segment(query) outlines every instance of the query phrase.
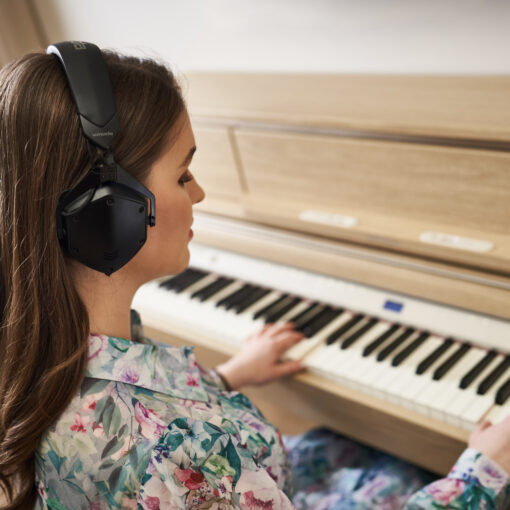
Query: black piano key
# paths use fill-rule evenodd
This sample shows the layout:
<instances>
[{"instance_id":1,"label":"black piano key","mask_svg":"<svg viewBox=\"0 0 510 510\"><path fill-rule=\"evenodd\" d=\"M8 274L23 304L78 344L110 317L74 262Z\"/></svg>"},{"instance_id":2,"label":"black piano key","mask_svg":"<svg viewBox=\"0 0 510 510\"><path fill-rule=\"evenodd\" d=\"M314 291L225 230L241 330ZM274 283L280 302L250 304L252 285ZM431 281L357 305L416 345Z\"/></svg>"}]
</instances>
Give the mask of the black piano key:
<instances>
[{"instance_id":1,"label":"black piano key","mask_svg":"<svg viewBox=\"0 0 510 510\"><path fill-rule=\"evenodd\" d=\"M313 336L338 317L342 312L343 314L343 309L334 309L328 306L309 324L301 329L304 335L309 338Z\"/></svg>"},{"instance_id":2,"label":"black piano key","mask_svg":"<svg viewBox=\"0 0 510 510\"><path fill-rule=\"evenodd\" d=\"M197 270L179 283L175 283L171 286L169 288L173 290L177 293L181 292L209 274L204 271L199 271Z\"/></svg>"},{"instance_id":3,"label":"black piano key","mask_svg":"<svg viewBox=\"0 0 510 510\"><path fill-rule=\"evenodd\" d=\"M259 317L268 315L280 307L284 303L288 296L288 294L283 294L270 303L266 306L254 313L253 318L258 319Z\"/></svg>"},{"instance_id":4,"label":"black piano key","mask_svg":"<svg viewBox=\"0 0 510 510\"><path fill-rule=\"evenodd\" d=\"M394 356L391 363L392 366L397 367L414 352L417 348L421 346L430 335L430 332L422 332L419 336L403 349Z\"/></svg>"},{"instance_id":5,"label":"black piano key","mask_svg":"<svg viewBox=\"0 0 510 510\"><path fill-rule=\"evenodd\" d=\"M296 305L302 301L301 298L295 297L294 298L288 297L287 301L282 303L282 306L272 313L266 316L265 322L270 323L275 322L285 315L288 312L293 309Z\"/></svg>"},{"instance_id":6,"label":"black piano key","mask_svg":"<svg viewBox=\"0 0 510 510\"><path fill-rule=\"evenodd\" d=\"M376 349L381 345L389 338L399 330L401 326L399 324L395 324L384 332L372 342L364 348L362 354L364 357L368 356Z\"/></svg>"},{"instance_id":7,"label":"black piano key","mask_svg":"<svg viewBox=\"0 0 510 510\"><path fill-rule=\"evenodd\" d=\"M484 378L479 385L476 392L480 395L484 395L497 381L510 365L510 356L506 356L494 369L488 376Z\"/></svg>"},{"instance_id":8,"label":"black piano key","mask_svg":"<svg viewBox=\"0 0 510 510\"><path fill-rule=\"evenodd\" d=\"M238 301L243 298L248 294L252 287L252 286L248 284L244 284L243 286L230 294L221 299L216 303L216 307L224 307L228 310L234 304Z\"/></svg>"},{"instance_id":9,"label":"black piano key","mask_svg":"<svg viewBox=\"0 0 510 510\"><path fill-rule=\"evenodd\" d=\"M314 302L304 310L293 317L290 318L289 321L294 323L294 330L299 331L318 315L323 309L324 307L317 303L318 302Z\"/></svg>"},{"instance_id":10,"label":"black piano key","mask_svg":"<svg viewBox=\"0 0 510 510\"><path fill-rule=\"evenodd\" d=\"M169 288L169 286L172 282L181 279L181 281L184 277L184 273L180 273L180 274L173 276L160 282L158 286L160 287Z\"/></svg>"},{"instance_id":11,"label":"black piano key","mask_svg":"<svg viewBox=\"0 0 510 510\"><path fill-rule=\"evenodd\" d=\"M342 349L346 349L373 327L373 326L379 322L379 319L371 318L367 323L362 326L357 330L342 341L341 346Z\"/></svg>"},{"instance_id":12,"label":"black piano key","mask_svg":"<svg viewBox=\"0 0 510 510\"><path fill-rule=\"evenodd\" d=\"M243 288L236 295L236 296L229 300L225 308L230 311L235 305L243 303L245 299L249 298L258 288L256 285L247 285L245 289Z\"/></svg>"},{"instance_id":13,"label":"black piano key","mask_svg":"<svg viewBox=\"0 0 510 510\"><path fill-rule=\"evenodd\" d=\"M353 316L350 320L328 336L326 342L327 345L331 345L333 343L338 339L344 334L346 333L359 323L365 316L362 314L358 314Z\"/></svg>"},{"instance_id":14,"label":"black piano key","mask_svg":"<svg viewBox=\"0 0 510 510\"><path fill-rule=\"evenodd\" d=\"M313 312L310 312L304 319L299 322L299 324L295 325L294 329L303 333L304 334L306 329L308 331L315 321L319 319L326 313L331 310L331 306L323 306L319 305L313 309Z\"/></svg>"},{"instance_id":15,"label":"black piano key","mask_svg":"<svg viewBox=\"0 0 510 510\"><path fill-rule=\"evenodd\" d=\"M233 310L238 314L244 311L250 306L254 304L272 291L269 289L259 288L254 291L251 295L241 302L234 305Z\"/></svg>"},{"instance_id":16,"label":"black piano key","mask_svg":"<svg viewBox=\"0 0 510 510\"><path fill-rule=\"evenodd\" d=\"M438 367L437 367L432 376L433 380L440 380L458 361L464 357L471 347L469 344L462 344L458 349Z\"/></svg>"},{"instance_id":17,"label":"black piano key","mask_svg":"<svg viewBox=\"0 0 510 510\"><path fill-rule=\"evenodd\" d=\"M421 375L437 360L448 350L453 343L453 338L447 338L444 342L421 362L418 365L416 369L416 374Z\"/></svg>"},{"instance_id":18,"label":"black piano key","mask_svg":"<svg viewBox=\"0 0 510 510\"><path fill-rule=\"evenodd\" d=\"M196 298L202 302L206 300L232 283L234 280L230 278L223 277L219 277L218 279L202 288L198 290L191 294L191 299Z\"/></svg>"},{"instance_id":19,"label":"black piano key","mask_svg":"<svg viewBox=\"0 0 510 510\"><path fill-rule=\"evenodd\" d=\"M242 303L245 299L251 295L257 287L253 285L248 284L244 286L229 299L227 301L223 306L228 310L229 310L238 303Z\"/></svg>"},{"instance_id":20,"label":"black piano key","mask_svg":"<svg viewBox=\"0 0 510 510\"><path fill-rule=\"evenodd\" d=\"M463 376L458 386L462 389L466 389L482 372L494 359L497 355L497 352L494 350L490 350L480 361Z\"/></svg>"},{"instance_id":21,"label":"black piano key","mask_svg":"<svg viewBox=\"0 0 510 510\"><path fill-rule=\"evenodd\" d=\"M197 274L196 270L192 269L193 268L189 268L185 270L185 271L166 280L165 280L158 285L161 287L163 287L169 290L173 290L176 287L178 287L187 281L191 277L195 276Z\"/></svg>"},{"instance_id":22,"label":"black piano key","mask_svg":"<svg viewBox=\"0 0 510 510\"><path fill-rule=\"evenodd\" d=\"M294 323L296 328L300 326L303 322L304 320L306 321L310 313L314 311L319 305L317 302L312 302L310 305L300 312L290 318L289 317L289 322L293 322Z\"/></svg>"},{"instance_id":23,"label":"black piano key","mask_svg":"<svg viewBox=\"0 0 510 510\"><path fill-rule=\"evenodd\" d=\"M408 328L399 335L378 353L376 359L380 362L384 360L393 352L405 342L415 331L413 328Z\"/></svg>"},{"instance_id":24,"label":"black piano key","mask_svg":"<svg viewBox=\"0 0 510 510\"><path fill-rule=\"evenodd\" d=\"M507 400L510 395L510 376L503 385L497 390L496 395L495 402L499 405L503 405Z\"/></svg>"}]
</instances>

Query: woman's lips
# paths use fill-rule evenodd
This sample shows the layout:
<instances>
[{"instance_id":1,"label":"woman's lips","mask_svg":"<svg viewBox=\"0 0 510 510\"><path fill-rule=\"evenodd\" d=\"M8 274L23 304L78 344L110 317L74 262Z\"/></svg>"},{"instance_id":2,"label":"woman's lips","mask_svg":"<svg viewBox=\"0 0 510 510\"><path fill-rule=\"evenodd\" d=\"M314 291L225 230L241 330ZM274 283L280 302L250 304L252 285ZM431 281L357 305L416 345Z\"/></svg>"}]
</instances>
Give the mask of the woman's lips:
<instances>
[{"instance_id":1,"label":"woman's lips","mask_svg":"<svg viewBox=\"0 0 510 510\"><path fill-rule=\"evenodd\" d=\"M191 228L189 232L189 237L190 239L193 238L193 231Z\"/></svg>"}]
</instances>

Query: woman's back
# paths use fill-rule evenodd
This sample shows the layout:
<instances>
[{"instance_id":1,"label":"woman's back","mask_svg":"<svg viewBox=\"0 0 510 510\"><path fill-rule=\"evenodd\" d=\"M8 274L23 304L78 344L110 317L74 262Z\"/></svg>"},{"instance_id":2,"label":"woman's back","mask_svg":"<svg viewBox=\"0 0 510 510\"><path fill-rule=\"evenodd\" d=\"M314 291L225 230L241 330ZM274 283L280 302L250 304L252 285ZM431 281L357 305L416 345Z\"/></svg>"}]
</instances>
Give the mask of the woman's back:
<instances>
[{"instance_id":1,"label":"woman's back","mask_svg":"<svg viewBox=\"0 0 510 510\"><path fill-rule=\"evenodd\" d=\"M91 335L89 342L89 360L86 376L78 392L66 410L44 436L36 455L36 477L40 499L38 508L136 508L138 503L144 508L197 508L206 503L230 504L237 509L250 499L264 501L271 508L292 508L291 503L278 488L291 496L291 480L285 452L279 433L240 392L223 392L213 372L205 372L196 362L190 348L163 347L100 335Z\"/></svg>"}]
</instances>

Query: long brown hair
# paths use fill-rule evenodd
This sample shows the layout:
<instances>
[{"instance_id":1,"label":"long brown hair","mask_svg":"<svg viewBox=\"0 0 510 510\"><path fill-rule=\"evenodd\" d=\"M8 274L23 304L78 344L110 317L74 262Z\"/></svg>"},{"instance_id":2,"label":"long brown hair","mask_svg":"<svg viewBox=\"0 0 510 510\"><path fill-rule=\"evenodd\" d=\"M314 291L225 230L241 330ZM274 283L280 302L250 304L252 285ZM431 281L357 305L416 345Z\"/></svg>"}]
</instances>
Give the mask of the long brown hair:
<instances>
[{"instance_id":1,"label":"long brown hair","mask_svg":"<svg viewBox=\"0 0 510 510\"><path fill-rule=\"evenodd\" d=\"M87 311L74 286L70 270L56 237L55 212L59 193L79 182L89 169L86 145L63 70L55 56L32 52L0 69L0 424L0 500L2 491L9 499L8 509L29 508L36 502L34 455L42 435L66 408L82 381L86 365L89 322ZM120 127L113 149L117 163L143 183L147 177L151 166L161 153L185 108L180 87L171 71L153 60L122 56L113 52L102 51L108 66L117 105Z\"/></svg>"}]
</instances>

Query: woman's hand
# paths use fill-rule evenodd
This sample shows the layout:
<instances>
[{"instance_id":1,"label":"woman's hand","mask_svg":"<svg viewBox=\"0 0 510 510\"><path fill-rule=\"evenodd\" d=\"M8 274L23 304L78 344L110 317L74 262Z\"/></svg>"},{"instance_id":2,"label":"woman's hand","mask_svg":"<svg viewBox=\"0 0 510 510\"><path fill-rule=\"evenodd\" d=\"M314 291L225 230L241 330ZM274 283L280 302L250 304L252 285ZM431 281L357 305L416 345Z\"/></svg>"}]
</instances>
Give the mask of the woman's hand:
<instances>
[{"instance_id":1,"label":"woman's hand","mask_svg":"<svg viewBox=\"0 0 510 510\"><path fill-rule=\"evenodd\" d=\"M469 440L469 446L485 454L494 461L510 475L510 416L494 426L489 421L485 421L476 429L472 433Z\"/></svg>"},{"instance_id":2,"label":"woman's hand","mask_svg":"<svg viewBox=\"0 0 510 510\"><path fill-rule=\"evenodd\" d=\"M260 385L281 377L301 371L305 368L300 361L281 361L282 355L290 348L303 339L304 334L294 331L292 323L277 324L268 324L259 331L248 338L245 342L241 351L226 362L215 368L228 382L233 389L238 389L242 386L249 385Z\"/></svg>"}]
</instances>

